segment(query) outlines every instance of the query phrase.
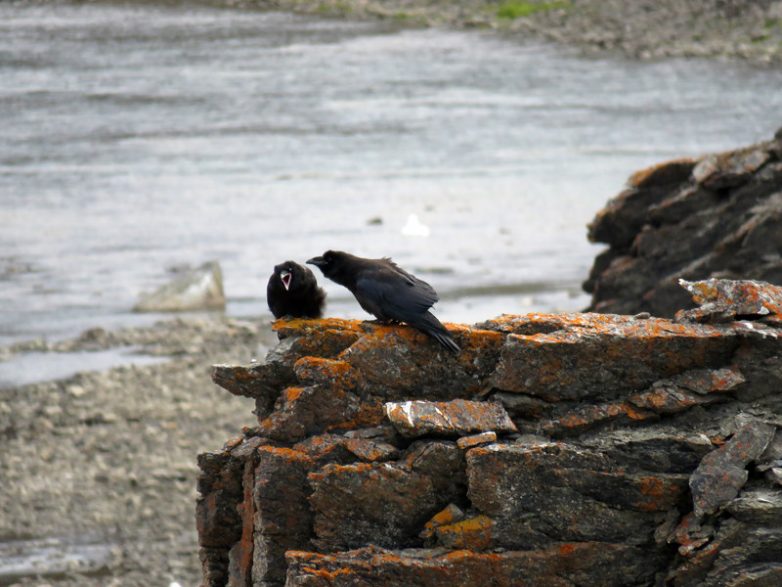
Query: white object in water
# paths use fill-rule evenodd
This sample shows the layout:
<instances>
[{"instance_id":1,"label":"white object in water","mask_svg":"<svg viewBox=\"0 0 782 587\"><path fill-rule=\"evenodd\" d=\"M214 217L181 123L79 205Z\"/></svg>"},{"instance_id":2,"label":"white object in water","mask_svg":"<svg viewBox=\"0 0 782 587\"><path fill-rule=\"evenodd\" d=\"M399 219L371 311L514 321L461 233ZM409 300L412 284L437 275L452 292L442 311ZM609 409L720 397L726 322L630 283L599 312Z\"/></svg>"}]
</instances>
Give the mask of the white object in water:
<instances>
[{"instance_id":1,"label":"white object in water","mask_svg":"<svg viewBox=\"0 0 782 587\"><path fill-rule=\"evenodd\" d=\"M416 214L410 214L405 224L401 229L401 233L406 236L427 237L431 234L430 228L421 222Z\"/></svg>"}]
</instances>

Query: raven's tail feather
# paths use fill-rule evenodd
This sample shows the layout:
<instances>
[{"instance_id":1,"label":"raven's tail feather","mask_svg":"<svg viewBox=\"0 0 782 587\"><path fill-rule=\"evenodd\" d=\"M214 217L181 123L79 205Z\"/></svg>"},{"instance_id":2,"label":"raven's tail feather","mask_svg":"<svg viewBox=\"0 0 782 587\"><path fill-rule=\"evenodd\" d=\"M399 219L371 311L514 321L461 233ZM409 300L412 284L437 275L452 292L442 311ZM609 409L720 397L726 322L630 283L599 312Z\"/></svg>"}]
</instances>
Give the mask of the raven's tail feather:
<instances>
[{"instance_id":1,"label":"raven's tail feather","mask_svg":"<svg viewBox=\"0 0 782 587\"><path fill-rule=\"evenodd\" d=\"M454 353L458 353L462 350L460 348L442 324L434 315L427 311L421 318L411 325L419 329L437 341L441 346Z\"/></svg>"}]
</instances>

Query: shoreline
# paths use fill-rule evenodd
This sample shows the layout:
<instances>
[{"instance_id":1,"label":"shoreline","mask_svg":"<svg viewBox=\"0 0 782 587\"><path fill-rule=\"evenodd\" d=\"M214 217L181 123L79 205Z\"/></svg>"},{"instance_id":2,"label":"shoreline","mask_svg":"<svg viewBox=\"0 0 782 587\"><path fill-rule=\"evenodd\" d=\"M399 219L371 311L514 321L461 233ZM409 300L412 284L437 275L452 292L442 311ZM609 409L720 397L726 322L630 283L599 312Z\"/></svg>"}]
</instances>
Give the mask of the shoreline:
<instances>
[{"instance_id":1,"label":"shoreline","mask_svg":"<svg viewBox=\"0 0 782 587\"><path fill-rule=\"evenodd\" d=\"M261 361L276 339L266 319L240 320L216 316L207 318L174 318L149 326L115 330L89 329L76 338L46 344L31 342L34 352L95 352L132 345L146 355L169 359L152 365L122 365L98 371L85 371L63 378L0 389L0 436L4 449L0 454L0 584L6 584L9 559L3 560L2 553L22 553L41 542L50 544L48 557L35 568L53 571L40 576L52 585L96 587L112 584L143 587L152 583L197 585L200 575L194 515L198 453L215 449L246 426L256 425L250 400L231 396L213 384L208 371L213 363ZM97 551L104 553L91 562L57 571L67 559ZM35 571L10 581L15 585L41 585Z\"/></svg>"},{"instance_id":2,"label":"shoreline","mask_svg":"<svg viewBox=\"0 0 782 587\"><path fill-rule=\"evenodd\" d=\"M782 66L782 2L735 0L724 2L717 0L665 0L661 3L650 0L562 0L558 1L482 0L465 0L461 2L410 0L224 0L223 4L234 7L256 8L338 18L387 20L408 28L431 27L490 30L515 36L525 35L575 48L588 55L620 54L626 57L646 61L670 58L711 58L740 60L757 65Z\"/></svg>"}]
</instances>

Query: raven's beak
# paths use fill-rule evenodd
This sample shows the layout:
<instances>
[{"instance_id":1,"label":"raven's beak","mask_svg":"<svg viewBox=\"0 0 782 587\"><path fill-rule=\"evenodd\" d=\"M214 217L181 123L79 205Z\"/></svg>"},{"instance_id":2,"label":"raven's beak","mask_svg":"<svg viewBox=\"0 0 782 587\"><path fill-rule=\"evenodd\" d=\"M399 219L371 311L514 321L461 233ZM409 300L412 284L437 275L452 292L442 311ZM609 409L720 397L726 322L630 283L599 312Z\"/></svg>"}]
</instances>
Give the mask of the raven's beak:
<instances>
[{"instance_id":1,"label":"raven's beak","mask_svg":"<svg viewBox=\"0 0 782 587\"><path fill-rule=\"evenodd\" d=\"M280 273L280 278L287 292L289 290L292 278L292 273L286 270L282 270Z\"/></svg>"},{"instance_id":2,"label":"raven's beak","mask_svg":"<svg viewBox=\"0 0 782 587\"><path fill-rule=\"evenodd\" d=\"M306 264L310 264L314 265L318 267L321 267L326 264L326 263L323 257L322 256L320 257L314 257L306 261Z\"/></svg>"}]
</instances>

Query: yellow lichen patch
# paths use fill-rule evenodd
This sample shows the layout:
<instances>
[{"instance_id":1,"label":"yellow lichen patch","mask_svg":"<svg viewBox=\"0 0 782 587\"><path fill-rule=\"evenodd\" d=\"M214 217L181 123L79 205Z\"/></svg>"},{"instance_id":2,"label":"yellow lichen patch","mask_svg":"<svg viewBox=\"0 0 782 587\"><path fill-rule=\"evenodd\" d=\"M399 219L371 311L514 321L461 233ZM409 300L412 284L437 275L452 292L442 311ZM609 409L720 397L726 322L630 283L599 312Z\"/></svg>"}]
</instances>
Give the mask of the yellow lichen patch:
<instances>
[{"instance_id":1,"label":"yellow lichen patch","mask_svg":"<svg viewBox=\"0 0 782 587\"><path fill-rule=\"evenodd\" d=\"M335 377L344 376L350 371L350 365L343 361L334 360L316 357L303 357L294 364L294 368L306 368L324 371L327 375Z\"/></svg>"},{"instance_id":2,"label":"yellow lichen patch","mask_svg":"<svg viewBox=\"0 0 782 587\"><path fill-rule=\"evenodd\" d=\"M692 284L690 290L689 290L693 297L693 301L698 304L701 305L709 301L713 301L717 299L719 295L719 291L716 286L716 282L709 280L697 282Z\"/></svg>"},{"instance_id":3,"label":"yellow lichen patch","mask_svg":"<svg viewBox=\"0 0 782 587\"><path fill-rule=\"evenodd\" d=\"M385 344L389 344L393 338L406 342L410 346L424 344L428 339L427 335L420 331L412 327L405 325L390 325L370 324L365 327L362 343L375 346L379 343Z\"/></svg>"},{"instance_id":4,"label":"yellow lichen patch","mask_svg":"<svg viewBox=\"0 0 782 587\"><path fill-rule=\"evenodd\" d=\"M284 390L283 395L284 399L286 403L291 403L295 401L300 397L303 392L303 388L299 387L289 387Z\"/></svg>"},{"instance_id":5,"label":"yellow lichen patch","mask_svg":"<svg viewBox=\"0 0 782 587\"><path fill-rule=\"evenodd\" d=\"M626 402L592 405L575 409L571 412L563 415L558 418L540 423L542 428L551 432L556 431L561 428L571 431L575 431L622 417L635 421L642 421L657 417L654 412L638 409Z\"/></svg>"},{"instance_id":6,"label":"yellow lichen patch","mask_svg":"<svg viewBox=\"0 0 782 587\"><path fill-rule=\"evenodd\" d=\"M294 366L294 371L299 381L309 384L312 383L322 383L345 389L353 389L356 385L356 377L349 363L341 360L336 360L319 357L307 356L297 360Z\"/></svg>"},{"instance_id":7,"label":"yellow lichen patch","mask_svg":"<svg viewBox=\"0 0 782 587\"><path fill-rule=\"evenodd\" d=\"M336 318L308 319L304 318L296 318L292 319L277 319L272 325L272 329L277 332L287 334L306 333L314 331L336 330L339 331L347 330L360 332L362 322L358 320L352 320Z\"/></svg>"},{"instance_id":8,"label":"yellow lichen patch","mask_svg":"<svg viewBox=\"0 0 782 587\"><path fill-rule=\"evenodd\" d=\"M448 506L433 516L425 525L423 530L420 534L420 537L426 539L433 537L435 533L436 528L454 523L461 520L463 517L463 513L458 507L453 504L449 504Z\"/></svg>"},{"instance_id":9,"label":"yellow lichen patch","mask_svg":"<svg viewBox=\"0 0 782 587\"><path fill-rule=\"evenodd\" d=\"M654 417L654 415L648 412L635 409L634 407L626 403L622 404L623 412L632 420L637 421L641 421L649 419Z\"/></svg>"},{"instance_id":10,"label":"yellow lichen patch","mask_svg":"<svg viewBox=\"0 0 782 587\"><path fill-rule=\"evenodd\" d=\"M396 447L382 441L375 441L367 439L355 438L351 438L344 441L344 447L356 456L363 461L372 462L386 461L399 453Z\"/></svg>"},{"instance_id":11,"label":"yellow lichen patch","mask_svg":"<svg viewBox=\"0 0 782 587\"><path fill-rule=\"evenodd\" d=\"M564 427L568 429L573 429L589 425L592 421L585 418L577 414L570 414L559 419L558 422Z\"/></svg>"},{"instance_id":12,"label":"yellow lichen patch","mask_svg":"<svg viewBox=\"0 0 782 587\"><path fill-rule=\"evenodd\" d=\"M457 358L464 367L469 368L477 358L493 352L497 352L502 347L505 337L501 332L471 328L464 325L452 324L447 324L448 329L461 347L463 351L457 355Z\"/></svg>"},{"instance_id":13,"label":"yellow lichen patch","mask_svg":"<svg viewBox=\"0 0 782 587\"><path fill-rule=\"evenodd\" d=\"M577 550L577 546L571 543L567 543L559 546L559 554L563 556L571 555L573 553Z\"/></svg>"},{"instance_id":14,"label":"yellow lichen patch","mask_svg":"<svg viewBox=\"0 0 782 587\"><path fill-rule=\"evenodd\" d=\"M370 564L373 566L379 565L385 563L397 564L403 562L403 558L397 555L388 552L379 553L372 556Z\"/></svg>"},{"instance_id":15,"label":"yellow lichen patch","mask_svg":"<svg viewBox=\"0 0 782 587\"><path fill-rule=\"evenodd\" d=\"M281 447L276 447L268 445L264 445L257 448L258 453L264 453L286 459L287 460L303 462L310 464L312 460L309 456L299 451L293 449Z\"/></svg>"},{"instance_id":16,"label":"yellow lichen patch","mask_svg":"<svg viewBox=\"0 0 782 587\"><path fill-rule=\"evenodd\" d=\"M342 575L350 575L355 573L352 569L345 567L341 567L333 570L321 569L304 565L306 566L302 566L302 570L308 573L327 580L331 581Z\"/></svg>"},{"instance_id":17,"label":"yellow lichen patch","mask_svg":"<svg viewBox=\"0 0 782 587\"><path fill-rule=\"evenodd\" d=\"M428 527L433 524L438 525L444 525L449 524L454 522L455 518L455 513L453 508L447 508L437 513L427 524Z\"/></svg>"},{"instance_id":18,"label":"yellow lichen patch","mask_svg":"<svg viewBox=\"0 0 782 587\"><path fill-rule=\"evenodd\" d=\"M439 558L453 562L463 560L467 558L471 558L475 556L475 553L471 551L462 549L463 550L456 550L445 554Z\"/></svg>"},{"instance_id":19,"label":"yellow lichen patch","mask_svg":"<svg viewBox=\"0 0 782 587\"><path fill-rule=\"evenodd\" d=\"M292 351L296 356L324 356L333 357L351 345L363 335L362 322L355 320L346 320L333 318L325 319L306 319L278 320L273 325L273 329L277 332L279 339L295 338Z\"/></svg>"},{"instance_id":20,"label":"yellow lichen patch","mask_svg":"<svg viewBox=\"0 0 782 587\"><path fill-rule=\"evenodd\" d=\"M448 548L455 549L467 549L475 551L485 550L491 546L492 542L492 531L493 521L488 517L484 515L478 516L440 527L435 529L439 543Z\"/></svg>"},{"instance_id":21,"label":"yellow lichen patch","mask_svg":"<svg viewBox=\"0 0 782 587\"><path fill-rule=\"evenodd\" d=\"M285 557L290 561L296 560L302 562L307 562L320 560L326 558L322 554L310 551L296 550L289 550L285 552Z\"/></svg>"}]
</instances>

